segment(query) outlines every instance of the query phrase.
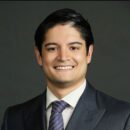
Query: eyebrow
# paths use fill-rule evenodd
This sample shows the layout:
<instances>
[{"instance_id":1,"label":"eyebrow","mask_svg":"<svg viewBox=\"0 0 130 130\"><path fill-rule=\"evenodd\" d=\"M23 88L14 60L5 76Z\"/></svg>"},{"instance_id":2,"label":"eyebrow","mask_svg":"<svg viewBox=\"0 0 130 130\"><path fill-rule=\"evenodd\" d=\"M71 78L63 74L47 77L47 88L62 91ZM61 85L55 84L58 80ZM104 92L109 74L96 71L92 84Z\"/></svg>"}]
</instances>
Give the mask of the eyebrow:
<instances>
[{"instance_id":1,"label":"eyebrow","mask_svg":"<svg viewBox=\"0 0 130 130\"><path fill-rule=\"evenodd\" d=\"M70 42L69 45L78 44L78 45L82 45L84 43L79 42L75 41L77 42Z\"/></svg>"},{"instance_id":2,"label":"eyebrow","mask_svg":"<svg viewBox=\"0 0 130 130\"><path fill-rule=\"evenodd\" d=\"M43 46L46 47L50 45L57 45L57 43L51 42L53 43L49 42L51 43L47 43Z\"/></svg>"},{"instance_id":3,"label":"eyebrow","mask_svg":"<svg viewBox=\"0 0 130 130\"><path fill-rule=\"evenodd\" d=\"M75 42L71 42L67 44L70 45L74 45L75 44L82 45L83 43L76 41ZM58 43L52 42L48 43L47 43L43 46L46 47L50 45L58 45Z\"/></svg>"}]
</instances>

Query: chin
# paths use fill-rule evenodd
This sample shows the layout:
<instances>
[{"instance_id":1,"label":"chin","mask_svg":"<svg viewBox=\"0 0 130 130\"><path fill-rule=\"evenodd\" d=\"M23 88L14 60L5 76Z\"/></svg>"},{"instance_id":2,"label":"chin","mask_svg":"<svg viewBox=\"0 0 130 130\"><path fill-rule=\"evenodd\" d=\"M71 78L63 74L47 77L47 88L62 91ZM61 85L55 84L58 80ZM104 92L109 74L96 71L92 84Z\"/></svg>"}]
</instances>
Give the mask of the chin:
<instances>
[{"instance_id":1,"label":"chin","mask_svg":"<svg viewBox=\"0 0 130 130\"><path fill-rule=\"evenodd\" d=\"M55 81L55 83L60 85L60 84L65 86L72 83L72 80L68 79L59 79L61 80L57 79L59 80L53 80L52 82L54 83Z\"/></svg>"}]
</instances>

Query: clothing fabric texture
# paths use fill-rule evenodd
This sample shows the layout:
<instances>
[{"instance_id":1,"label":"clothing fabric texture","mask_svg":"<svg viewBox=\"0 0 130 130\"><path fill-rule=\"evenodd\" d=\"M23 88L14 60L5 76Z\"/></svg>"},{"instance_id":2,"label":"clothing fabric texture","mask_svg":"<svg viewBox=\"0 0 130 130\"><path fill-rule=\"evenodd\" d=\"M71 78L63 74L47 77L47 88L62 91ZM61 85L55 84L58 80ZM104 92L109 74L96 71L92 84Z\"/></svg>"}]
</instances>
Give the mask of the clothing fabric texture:
<instances>
[{"instance_id":1,"label":"clothing fabric texture","mask_svg":"<svg viewBox=\"0 0 130 130\"><path fill-rule=\"evenodd\" d=\"M63 110L68 106L69 106L67 103L62 100L60 101L56 101L52 103L52 109L50 119L49 126L49 130L64 130L64 124L62 114Z\"/></svg>"},{"instance_id":2,"label":"clothing fabric texture","mask_svg":"<svg viewBox=\"0 0 130 130\"><path fill-rule=\"evenodd\" d=\"M130 130L130 104L124 101L119 100L112 97L98 90L97 90L88 83L85 90L80 98L72 115L69 121L65 130ZM33 99L21 104L10 107L6 110L2 127L2 130L46 130L46 90L44 93L40 95Z\"/></svg>"},{"instance_id":3,"label":"clothing fabric texture","mask_svg":"<svg viewBox=\"0 0 130 130\"><path fill-rule=\"evenodd\" d=\"M50 117L51 116L52 104L51 106L52 102L62 100L69 104L69 106L65 108L65 109L62 113L64 125L64 127L65 129L71 116L78 102L78 101L83 93L86 87L86 80L84 80L84 82L77 88L68 94L63 97L64 98L59 99L54 95L48 87L47 86L46 93L46 100L47 98L46 103L46 111L47 127L48 130Z\"/></svg>"}]
</instances>

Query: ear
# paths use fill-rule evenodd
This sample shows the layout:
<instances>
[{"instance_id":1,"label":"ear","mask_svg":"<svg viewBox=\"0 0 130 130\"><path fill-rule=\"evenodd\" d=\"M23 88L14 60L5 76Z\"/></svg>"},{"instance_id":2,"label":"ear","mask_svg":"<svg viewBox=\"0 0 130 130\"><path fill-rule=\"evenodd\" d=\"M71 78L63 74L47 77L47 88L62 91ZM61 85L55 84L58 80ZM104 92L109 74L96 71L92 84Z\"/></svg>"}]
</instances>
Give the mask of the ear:
<instances>
[{"instance_id":1,"label":"ear","mask_svg":"<svg viewBox=\"0 0 130 130\"><path fill-rule=\"evenodd\" d=\"M94 46L92 45L90 45L87 53L87 63L89 64L91 61L93 52Z\"/></svg>"},{"instance_id":2,"label":"ear","mask_svg":"<svg viewBox=\"0 0 130 130\"><path fill-rule=\"evenodd\" d=\"M37 62L41 67L42 65L42 57L37 47L35 45L34 50Z\"/></svg>"}]
</instances>

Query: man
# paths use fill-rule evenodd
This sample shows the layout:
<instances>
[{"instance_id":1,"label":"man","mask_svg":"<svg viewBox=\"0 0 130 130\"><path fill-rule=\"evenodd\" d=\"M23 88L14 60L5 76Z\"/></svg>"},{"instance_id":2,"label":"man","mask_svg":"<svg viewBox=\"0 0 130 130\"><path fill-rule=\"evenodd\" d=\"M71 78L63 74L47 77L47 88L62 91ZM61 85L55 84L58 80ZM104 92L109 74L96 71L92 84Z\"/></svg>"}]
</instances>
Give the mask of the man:
<instances>
[{"instance_id":1,"label":"man","mask_svg":"<svg viewBox=\"0 0 130 130\"><path fill-rule=\"evenodd\" d=\"M33 99L22 104L14 106L8 108L5 114L3 123L2 130L67 130L130 130L130 105L124 101L120 101L109 96L97 90L87 81L86 74L88 68L88 64L91 62L94 45L93 37L89 23L77 12L71 9L61 9L54 12L47 17L39 26L36 31L35 36L35 52L37 61L39 65L43 70L45 74L47 82L47 87L44 93ZM64 106L61 113L60 107Z\"/></svg>"}]
</instances>

